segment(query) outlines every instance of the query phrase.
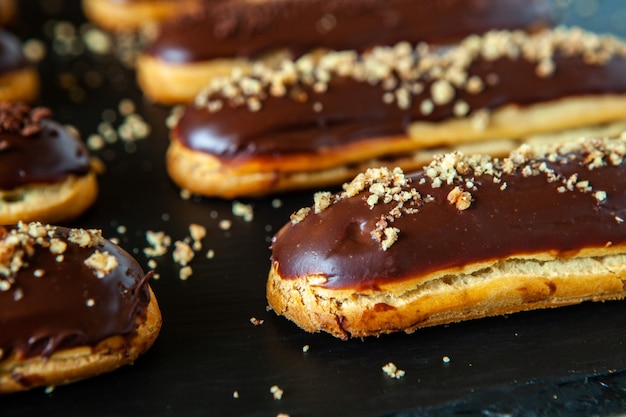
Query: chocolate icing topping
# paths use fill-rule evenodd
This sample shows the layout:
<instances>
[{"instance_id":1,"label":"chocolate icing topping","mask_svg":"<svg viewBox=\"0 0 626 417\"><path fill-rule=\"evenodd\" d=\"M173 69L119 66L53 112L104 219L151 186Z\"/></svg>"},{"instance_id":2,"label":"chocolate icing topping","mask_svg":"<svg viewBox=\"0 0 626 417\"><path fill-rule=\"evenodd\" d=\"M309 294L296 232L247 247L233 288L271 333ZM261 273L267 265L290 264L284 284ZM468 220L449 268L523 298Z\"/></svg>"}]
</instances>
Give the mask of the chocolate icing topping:
<instances>
[{"instance_id":1,"label":"chocolate icing topping","mask_svg":"<svg viewBox=\"0 0 626 417\"><path fill-rule=\"evenodd\" d=\"M527 105L574 96L626 93L626 47L622 42L573 29L550 32L531 37L516 32L492 32L482 38L470 37L455 48L434 48L421 54L406 55L407 46L375 49L372 54L351 58L349 66L357 68L381 65L382 58L370 65L361 63L377 54L391 57L391 69L383 68L392 75L372 80L361 75L360 69L349 76L339 75L343 64L335 64L327 82L307 81L308 73L297 73L297 81L286 87L287 91L278 96L272 92L274 78L291 77L291 73L278 75L274 73L242 78L211 89L207 96L199 95L196 105L189 105L173 130L173 137L188 148L213 154L224 159L279 155L289 153L322 153L330 148L378 137L405 136L408 124L417 121L435 122L459 116L479 115L481 110L491 110L507 104ZM402 59L410 63L406 66L419 74L399 75ZM545 56L536 51L549 43L552 49ZM323 64L317 64L309 72L314 75ZM476 52L475 44L481 42L483 51ZM429 68L425 61L441 61ZM450 98L436 90L449 90ZM468 62L457 67L455 63L463 60ZM513 44L510 51L503 45ZM255 91L250 94L244 93L246 89ZM385 87L391 79L392 88ZM254 83L263 85L255 90ZM607 49L597 46L606 43ZM336 61L343 59L340 52ZM430 105L426 112L424 104Z\"/></svg>"},{"instance_id":2,"label":"chocolate icing topping","mask_svg":"<svg viewBox=\"0 0 626 417\"><path fill-rule=\"evenodd\" d=\"M15 104L0 103L0 189L9 190L22 186L39 183L53 183L63 180L72 174L83 175L89 172L90 167L88 151L82 142L63 127L48 118L50 114L49 110L42 108L31 109L23 105Z\"/></svg>"},{"instance_id":3,"label":"chocolate icing topping","mask_svg":"<svg viewBox=\"0 0 626 417\"><path fill-rule=\"evenodd\" d=\"M503 0L488 1L482 0L387 0L383 2L376 0L341 0L335 1L301 0L296 1L270 0L257 2L241 1L228 1L208 5L209 10L202 14L164 25L156 39L148 46L147 53L167 62L178 63L201 61L221 57L254 56L281 46L292 50L297 54L319 47L334 49L354 49L361 50L378 45L388 45L403 41L448 42L475 33L483 33L492 29L522 29L550 25L556 21L556 9L554 3L548 0L530 0L522 2Z\"/></svg>"},{"instance_id":4,"label":"chocolate icing topping","mask_svg":"<svg viewBox=\"0 0 626 417\"><path fill-rule=\"evenodd\" d=\"M121 248L103 239L93 246L82 247L77 244L68 242L69 229L58 227L48 234L67 243L67 249L62 253L63 260L57 260L58 255L50 248L34 242L34 237L30 243L34 251L24 256L24 264L19 270L8 274L0 269L0 349L6 356L16 351L21 357L30 357L38 355L48 356L60 349L84 345L93 346L107 337L115 335L132 336L136 328L136 317L144 317L150 295L146 283L147 279L138 263ZM102 277L84 261L97 251L106 252L117 260L117 266ZM6 240L14 228L0 227L0 258L6 255ZM50 245L50 238L46 237L42 240ZM23 229L28 230L29 225L23 225Z\"/></svg>"},{"instance_id":5,"label":"chocolate icing topping","mask_svg":"<svg viewBox=\"0 0 626 417\"><path fill-rule=\"evenodd\" d=\"M10 71L22 68L27 64L27 62L23 54L21 41L13 34L4 30L0 29L0 74Z\"/></svg>"},{"instance_id":6,"label":"chocolate icing topping","mask_svg":"<svg viewBox=\"0 0 626 417\"><path fill-rule=\"evenodd\" d=\"M272 260L282 278L291 279L306 276L324 276L328 282L319 285L330 288L375 289L382 285L443 270L458 271L468 264L506 259L512 256L549 252L559 257L575 256L581 249L626 244L626 164L624 160L626 139L597 147L591 140L581 149L541 156L532 155L513 166L511 160L521 159L519 154L503 163L485 157L480 162L478 169L467 169L470 160L453 155L443 158L409 177L412 182L401 189L415 188L420 198L411 199L394 212L398 199L385 203L382 198L375 204L369 199L375 188L367 188L352 196L339 198L319 213L298 216L278 232L272 243ZM469 193L471 204L458 206L449 200L455 189ZM377 230L397 238L387 245L381 244ZM454 166L469 172L452 176L439 173Z\"/></svg>"}]
</instances>

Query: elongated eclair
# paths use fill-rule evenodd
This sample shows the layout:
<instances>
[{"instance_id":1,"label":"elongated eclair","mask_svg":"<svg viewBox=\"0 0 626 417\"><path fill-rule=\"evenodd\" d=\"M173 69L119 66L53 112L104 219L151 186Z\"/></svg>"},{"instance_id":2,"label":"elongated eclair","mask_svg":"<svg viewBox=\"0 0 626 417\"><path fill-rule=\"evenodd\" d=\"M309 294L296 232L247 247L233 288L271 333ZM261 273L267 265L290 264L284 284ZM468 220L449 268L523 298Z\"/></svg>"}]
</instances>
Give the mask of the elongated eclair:
<instances>
[{"instance_id":1,"label":"elongated eclair","mask_svg":"<svg viewBox=\"0 0 626 417\"><path fill-rule=\"evenodd\" d=\"M161 316L157 301L148 283L151 274L145 274L137 262L122 249L103 238L100 230L86 229L71 229L35 223L20 223L14 226L0 226L0 385L0 394L21 391L41 386L59 385L111 371L123 365L130 364L153 344L160 332Z\"/></svg>"},{"instance_id":2,"label":"elongated eclair","mask_svg":"<svg viewBox=\"0 0 626 417\"><path fill-rule=\"evenodd\" d=\"M212 4L205 12L164 24L156 37L139 57L137 64L138 81L146 96L155 101L168 104L192 101L196 93L214 77L228 75L235 68L246 71L257 61L274 62L281 57L297 58L301 54L320 49L363 51L374 46L392 45L402 41L410 42L451 43L471 34L481 34L493 29L514 29L535 30L553 25L557 18L556 8L552 0L534 0L523 2L504 0L385 0L338 0L334 1L308 0L270 0L264 1L237 0Z\"/></svg>"},{"instance_id":3,"label":"elongated eclair","mask_svg":"<svg viewBox=\"0 0 626 417\"><path fill-rule=\"evenodd\" d=\"M167 159L168 171L175 182L194 193L231 198L243 195L259 195L311 186L340 184L355 175L354 168L384 164L410 170L418 168L433 148L465 146L482 147L483 151L503 156L515 147L515 142L532 135L558 135L573 129L626 121L626 43L613 37L601 36L577 29L560 28L531 35L520 31L494 31L481 36L470 36L455 47L444 48L422 44L414 48L407 43L377 48L363 54L343 51L304 56L296 61L284 61L278 70L259 65L251 76L241 75L215 81L185 109L172 130Z\"/></svg>"},{"instance_id":4,"label":"elongated eclair","mask_svg":"<svg viewBox=\"0 0 626 417\"><path fill-rule=\"evenodd\" d=\"M21 41L13 34L0 28L0 101L17 101L31 102L35 101L38 96L40 88L40 81L37 69L26 58L23 53Z\"/></svg>"},{"instance_id":5,"label":"elongated eclair","mask_svg":"<svg viewBox=\"0 0 626 417\"><path fill-rule=\"evenodd\" d=\"M79 216L94 203L98 193L97 175L86 147L75 134L51 119L51 112L48 108L40 107L31 108L25 105L0 102L0 224L13 224L19 221L38 221L53 223L66 222Z\"/></svg>"},{"instance_id":6,"label":"elongated eclair","mask_svg":"<svg viewBox=\"0 0 626 417\"><path fill-rule=\"evenodd\" d=\"M288 318L308 332L324 331L343 339L401 331L412 332L418 328L527 310L562 306L588 301L620 299L625 296L626 262L626 135L618 139L586 139L561 145L534 147L524 145L502 160L482 155L467 156L459 153L441 154L420 171L405 176L400 169L371 169L357 176L337 194L322 192L315 194L315 206L295 212L290 222L275 235L272 242L272 264L267 285L268 302L275 312Z\"/></svg>"}]
</instances>

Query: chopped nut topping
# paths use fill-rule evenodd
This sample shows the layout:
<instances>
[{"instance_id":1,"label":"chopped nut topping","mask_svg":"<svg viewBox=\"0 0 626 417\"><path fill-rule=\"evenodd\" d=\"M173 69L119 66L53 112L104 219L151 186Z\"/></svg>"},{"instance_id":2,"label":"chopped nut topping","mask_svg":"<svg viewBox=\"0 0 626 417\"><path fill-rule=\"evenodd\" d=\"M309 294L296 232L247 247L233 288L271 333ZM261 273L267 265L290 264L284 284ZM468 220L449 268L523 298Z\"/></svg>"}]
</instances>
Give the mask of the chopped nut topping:
<instances>
[{"instance_id":1,"label":"chopped nut topping","mask_svg":"<svg viewBox=\"0 0 626 417\"><path fill-rule=\"evenodd\" d=\"M255 65L247 75L240 70L235 71L228 77L216 78L196 96L195 105L218 113L227 102L230 106L246 106L252 111L263 111L263 101L269 96L288 97L299 102L311 101L311 110L317 113L324 112L323 94L334 76L347 77L357 81L379 86L382 102L405 109L416 105L423 115L431 114L437 106L453 105L454 114L458 117L470 116L475 130L484 129L489 120L487 109L473 109L464 101L453 102L460 92L478 94L499 84L499 74L491 73L482 79L469 71L476 60L523 59L534 65L537 76L543 78L551 77L557 69L554 56L581 56L588 65L602 65L614 56L626 57L626 44L614 37L594 34L577 28L559 28L530 34L523 31L494 30L481 35L470 35L451 48L423 43L413 46L405 41L392 46L379 46L361 53L353 51L317 51L301 56L295 60L285 58L276 63Z\"/></svg>"},{"instance_id":2,"label":"chopped nut topping","mask_svg":"<svg viewBox=\"0 0 626 417\"><path fill-rule=\"evenodd\" d=\"M309 215L318 214L330 205L362 194L362 201L372 210L376 209L378 214L373 228L370 232L372 239L379 243L382 250L389 250L402 234L401 228L394 226L394 222L403 216L418 213L423 205L435 202L435 197L427 193L424 197L411 184L412 178L418 178L419 190L424 192L424 187L435 189L444 188L447 201L461 211L469 209L479 194L481 184L495 184L501 192L506 193L509 188L505 175L514 175L529 177L541 176L558 193L573 192L587 194L597 204L602 204L610 198L606 191L594 189L593 184L585 177L585 173L606 165L622 165L626 153L626 135L620 138L592 139L582 139L561 144L534 146L524 145L514 151L506 158L501 159L483 155L465 155L459 152L438 155L414 177L406 177L398 167L392 170L385 168L370 168L343 185L343 191L336 194L316 193L314 208L302 208L291 216L292 225L302 221ZM560 174L556 166L573 163L577 171L567 176ZM614 220L620 224L624 220L616 215ZM378 210L381 205L386 205L383 214ZM482 176L492 177L480 180Z\"/></svg>"},{"instance_id":3,"label":"chopped nut topping","mask_svg":"<svg viewBox=\"0 0 626 417\"><path fill-rule=\"evenodd\" d=\"M118 265L117 258L111 255L105 251L103 252L96 250L91 256L84 261L85 265L95 270L97 278L103 278L114 270Z\"/></svg>"},{"instance_id":4,"label":"chopped nut topping","mask_svg":"<svg viewBox=\"0 0 626 417\"><path fill-rule=\"evenodd\" d=\"M459 211L467 210L471 204L471 200L472 198L470 193L461 189L461 188L457 186L451 190L447 197L450 204L454 204Z\"/></svg>"},{"instance_id":5,"label":"chopped nut topping","mask_svg":"<svg viewBox=\"0 0 626 417\"><path fill-rule=\"evenodd\" d=\"M0 132L9 133L17 133L26 136L33 136L40 132L42 128L41 123L44 119L49 119L53 113L47 108L41 107L31 108L24 104L16 104L5 102L0 102Z\"/></svg>"},{"instance_id":6,"label":"chopped nut topping","mask_svg":"<svg viewBox=\"0 0 626 417\"><path fill-rule=\"evenodd\" d=\"M94 247L100 245L104 243L104 239L100 230L94 229L71 229L68 240L72 243L76 244L81 247Z\"/></svg>"},{"instance_id":7,"label":"chopped nut topping","mask_svg":"<svg viewBox=\"0 0 626 417\"><path fill-rule=\"evenodd\" d=\"M314 212L319 213L324 210L332 204L332 194L329 192L318 192L314 194Z\"/></svg>"}]
</instances>

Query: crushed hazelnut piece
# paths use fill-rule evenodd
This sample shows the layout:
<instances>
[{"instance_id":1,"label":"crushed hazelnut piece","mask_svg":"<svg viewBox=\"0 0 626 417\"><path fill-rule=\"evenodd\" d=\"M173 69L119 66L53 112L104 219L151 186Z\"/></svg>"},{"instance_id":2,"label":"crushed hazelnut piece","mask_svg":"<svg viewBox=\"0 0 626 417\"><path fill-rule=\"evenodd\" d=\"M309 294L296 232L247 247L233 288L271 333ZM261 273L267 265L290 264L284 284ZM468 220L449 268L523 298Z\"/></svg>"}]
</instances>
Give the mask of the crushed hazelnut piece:
<instances>
[{"instance_id":1,"label":"crushed hazelnut piece","mask_svg":"<svg viewBox=\"0 0 626 417\"><path fill-rule=\"evenodd\" d=\"M275 400L281 400L284 392L279 386L275 385L274 384L271 388L270 386L270 392Z\"/></svg>"},{"instance_id":2,"label":"crushed hazelnut piece","mask_svg":"<svg viewBox=\"0 0 626 417\"><path fill-rule=\"evenodd\" d=\"M403 377L405 375L405 371L397 368L397 367L393 362L389 362L382 367L383 372L386 374L390 377L395 379L399 379Z\"/></svg>"},{"instance_id":3,"label":"crushed hazelnut piece","mask_svg":"<svg viewBox=\"0 0 626 417\"><path fill-rule=\"evenodd\" d=\"M93 254L84 261L85 265L95 270L97 278L103 278L114 270L118 266L118 262L116 258L105 251L101 252L101 251L96 250Z\"/></svg>"}]
</instances>

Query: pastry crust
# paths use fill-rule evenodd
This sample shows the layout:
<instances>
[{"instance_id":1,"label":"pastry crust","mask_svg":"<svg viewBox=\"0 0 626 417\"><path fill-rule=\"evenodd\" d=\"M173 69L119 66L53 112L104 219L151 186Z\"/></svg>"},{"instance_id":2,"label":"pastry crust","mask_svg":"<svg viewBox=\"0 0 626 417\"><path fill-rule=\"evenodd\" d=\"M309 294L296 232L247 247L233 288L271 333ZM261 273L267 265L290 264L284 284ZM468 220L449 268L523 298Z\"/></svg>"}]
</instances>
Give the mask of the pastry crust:
<instances>
[{"instance_id":1,"label":"pastry crust","mask_svg":"<svg viewBox=\"0 0 626 417\"><path fill-rule=\"evenodd\" d=\"M62 223L77 218L87 210L96 200L98 193L98 187L96 174L93 170L84 176L69 176L61 182L50 184L34 184L11 190L0 190L0 224L12 224L22 221L26 222L35 221L46 223Z\"/></svg>"},{"instance_id":2,"label":"pastry crust","mask_svg":"<svg viewBox=\"0 0 626 417\"><path fill-rule=\"evenodd\" d=\"M162 319L158 303L152 290L149 286L150 301L147 307L145 319L137 319L136 333L128 342L120 336L113 336L104 340L93 347L83 346L58 351L46 358L39 356L21 360L13 356L0 361L0 394L4 394L26 390L41 386L58 386L112 371L122 366L131 364L151 347L157 338L162 324Z\"/></svg>"},{"instance_id":3,"label":"pastry crust","mask_svg":"<svg viewBox=\"0 0 626 417\"><path fill-rule=\"evenodd\" d=\"M196 11L204 0L149 0L127 1L97 0L82 0L82 7L85 14L89 20L105 29L120 32L127 32L136 31L148 25Z\"/></svg>"},{"instance_id":4,"label":"pastry crust","mask_svg":"<svg viewBox=\"0 0 626 417\"><path fill-rule=\"evenodd\" d=\"M294 280L284 279L278 274L275 264L270 273L267 286L268 303L277 314L283 315L305 330L311 332L324 331L344 340L350 337L361 337L401 331L411 333L420 328L529 310L558 307L576 304L586 301L600 301L621 299L625 297L626 265L624 259L626 247L611 251L611 255L548 260L528 258L497 261L470 272L460 273L447 272L424 283L419 279L407 281L397 288L389 286L377 291L329 290L310 284L317 277L305 277Z\"/></svg>"},{"instance_id":5,"label":"pastry crust","mask_svg":"<svg viewBox=\"0 0 626 417\"><path fill-rule=\"evenodd\" d=\"M0 0L0 25L6 26L12 23L17 14L17 5L15 0Z\"/></svg>"},{"instance_id":6,"label":"pastry crust","mask_svg":"<svg viewBox=\"0 0 626 417\"><path fill-rule=\"evenodd\" d=\"M0 101L17 102L23 102L32 103L38 98L40 89L40 82L38 73L36 69L29 67L24 68L11 71L0 75Z\"/></svg>"},{"instance_id":7,"label":"pastry crust","mask_svg":"<svg viewBox=\"0 0 626 417\"><path fill-rule=\"evenodd\" d=\"M616 139L586 139L559 145L524 145L501 161L480 155L466 156L456 153L438 156L422 170L408 177L399 170L376 169L360 174L338 194L316 193L314 206L294 213L291 221L278 232L272 242L272 264L267 281L267 298L271 308L309 332L325 331L341 339L379 335L399 331L410 333L418 328L542 308L552 308L584 302L623 299L626 295L626 234L624 224L626 200L622 178L626 153L626 138Z\"/></svg>"}]
</instances>

